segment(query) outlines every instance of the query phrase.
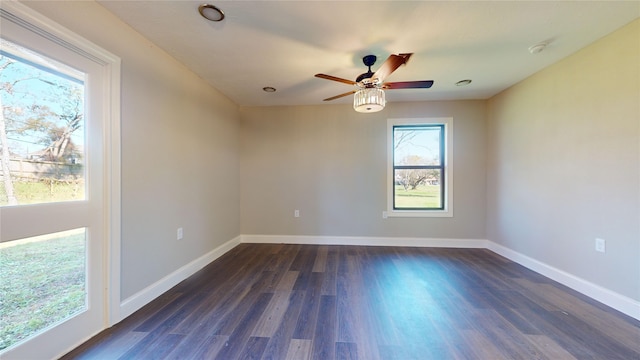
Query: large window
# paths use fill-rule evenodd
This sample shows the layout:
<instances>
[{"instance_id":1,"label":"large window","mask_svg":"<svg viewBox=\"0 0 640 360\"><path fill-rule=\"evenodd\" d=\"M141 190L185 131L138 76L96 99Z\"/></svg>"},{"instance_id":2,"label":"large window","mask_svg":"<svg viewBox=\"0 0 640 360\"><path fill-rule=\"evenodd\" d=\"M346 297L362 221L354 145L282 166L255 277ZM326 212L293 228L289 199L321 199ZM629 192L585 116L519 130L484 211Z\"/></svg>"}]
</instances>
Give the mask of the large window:
<instances>
[{"instance_id":1,"label":"large window","mask_svg":"<svg viewBox=\"0 0 640 360\"><path fill-rule=\"evenodd\" d=\"M388 207L387 216L452 216L452 204L451 158L452 118L440 118L436 119L388 119Z\"/></svg>"},{"instance_id":2,"label":"large window","mask_svg":"<svg viewBox=\"0 0 640 360\"><path fill-rule=\"evenodd\" d=\"M103 328L116 314L119 303L119 267L107 268L106 264L118 264L119 202L119 63L118 58L61 27L18 2L3 2L0 12L0 136L0 295L0 358L15 359L57 358Z\"/></svg>"}]
</instances>

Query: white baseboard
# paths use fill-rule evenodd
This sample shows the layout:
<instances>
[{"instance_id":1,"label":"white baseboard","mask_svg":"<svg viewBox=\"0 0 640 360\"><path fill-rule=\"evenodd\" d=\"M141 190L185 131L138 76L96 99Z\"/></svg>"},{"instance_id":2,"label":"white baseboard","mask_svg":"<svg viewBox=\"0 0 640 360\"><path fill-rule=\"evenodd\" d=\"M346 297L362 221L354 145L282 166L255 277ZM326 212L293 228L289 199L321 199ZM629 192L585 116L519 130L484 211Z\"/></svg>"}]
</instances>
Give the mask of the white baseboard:
<instances>
[{"instance_id":1,"label":"white baseboard","mask_svg":"<svg viewBox=\"0 0 640 360\"><path fill-rule=\"evenodd\" d=\"M368 246L391 246L414 247L438 247L461 248L486 248L486 240L480 239L458 239L436 238L420 238L398 237L364 237L342 236L315 236L293 235L241 235L241 243L248 243L295 244L318 245L345 245Z\"/></svg>"},{"instance_id":2,"label":"white baseboard","mask_svg":"<svg viewBox=\"0 0 640 360\"><path fill-rule=\"evenodd\" d=\"M195 273L233 248L240 244L241 237L239 236L219 246L208 253L183 266L177 270L161 279L132 296L122 301L120 305L120 320L127 317L179 283Z\"/></svg>"},{"instance_id":3,"label":"white baseboard","mask_svg":"<svg viewBox=\"0 0 640 360\"><path fill-rule=\"evenodd\" d=\"M638 320L640 320L640 302L622 295L573 275L515 251L494 242L487 241L487 249L488 249L546 277L558 282L591 298Z\"/></svg>"},{"instance_id":4,"label":"white baseboard","mask_svg":"<svg viewBox=\"0 0 640 360\"><path fill-rule=\"evenodd\" d=\"M415 247L483 248L488 249L534 271L596 300L631 317L640 320L640 302L634 300L541 262L491 241L483 239L465 239L381 237L322 236L282 235L240 235L199 258L184 266L134 295L121 302L120 309L120 319L124 319L177 284L241 243L299 244L318 245L392 246Z\"/></svg>"}]
</instances>

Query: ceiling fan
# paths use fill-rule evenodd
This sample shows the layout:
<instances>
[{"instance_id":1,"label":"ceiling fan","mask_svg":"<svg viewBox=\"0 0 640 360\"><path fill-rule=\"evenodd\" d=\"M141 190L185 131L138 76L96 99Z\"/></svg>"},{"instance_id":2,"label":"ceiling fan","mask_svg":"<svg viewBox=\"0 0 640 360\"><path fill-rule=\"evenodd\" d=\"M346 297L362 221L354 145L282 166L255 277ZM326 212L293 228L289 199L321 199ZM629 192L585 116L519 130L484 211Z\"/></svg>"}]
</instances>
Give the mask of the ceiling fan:
<instances>
[{"instance_id":1,"label":"ceiling fan","mask_svg":"<svg viewBox=\"0 0 640 360\"><path fill-rule=\"evenodd\" d=\"M374 112L382 110L385 105L385 96L383 90L421 88L429 88L435 83L431 80L395 82L383 82L387 77L402 65L406 64L409 58L414 54L410 53L402 54L391 54L376 72L372 72L371 67L376 62L377 58L375 55L368 55L363 57L363 64L368 67L368 71L358 76L355 81L324 74L316 74L315 77L340 82L347 84L356 86L357 89L338 95L323 100L329 101L353 94L355 94L354 99L354 109L359 112Z\"/></svg>"}]
</instances>

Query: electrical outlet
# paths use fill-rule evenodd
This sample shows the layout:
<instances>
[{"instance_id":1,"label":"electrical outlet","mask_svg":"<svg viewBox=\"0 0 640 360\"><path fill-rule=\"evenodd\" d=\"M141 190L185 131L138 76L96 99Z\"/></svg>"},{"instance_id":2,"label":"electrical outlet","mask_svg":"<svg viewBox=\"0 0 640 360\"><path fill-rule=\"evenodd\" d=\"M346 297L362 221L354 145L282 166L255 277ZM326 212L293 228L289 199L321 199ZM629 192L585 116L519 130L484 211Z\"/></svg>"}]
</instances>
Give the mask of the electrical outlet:
<instances>
[{"instance_id":1,"label":"electrical outlet","mask_svg":"<svg viewBox=\"0 0 640 360\"><path fill-rule=\"evenodd\" d=\"M300 218L300 212L297 208L295 211L294 209L294 217L298 218L299 216Z\"/></svg>"},{"instance_id":2,"label":"electrical outlet","mask_svg":"<svg viewBox=\"0 0 640 360\"><path fill-rule=\"evenodd\" d=\"M182 240L183 238L183 228L181 227L177 229L177 240Z\"/></svg>"},{"instance_id":3,"label":"electrical outlet","mask_svg":"<svg viewBox=\"0 0 640 360\"><path fill-rule=\"evenodd\" d=\"M387 219L388 218L388 214L387 211L383 211L382 213L382 217L383 219Z\"/></svg>"},{"instance_id":4,"label":"electrical outlet","mask_svg":"<svg viewBox=\"0 0 640 360\"><path fill-rule=\"evenodd\" d=\"M595 241L595 250L599 252L605 253L606 249L606 242L605 240L600 238L596 238Z\"/></svg>"}]
</instances>

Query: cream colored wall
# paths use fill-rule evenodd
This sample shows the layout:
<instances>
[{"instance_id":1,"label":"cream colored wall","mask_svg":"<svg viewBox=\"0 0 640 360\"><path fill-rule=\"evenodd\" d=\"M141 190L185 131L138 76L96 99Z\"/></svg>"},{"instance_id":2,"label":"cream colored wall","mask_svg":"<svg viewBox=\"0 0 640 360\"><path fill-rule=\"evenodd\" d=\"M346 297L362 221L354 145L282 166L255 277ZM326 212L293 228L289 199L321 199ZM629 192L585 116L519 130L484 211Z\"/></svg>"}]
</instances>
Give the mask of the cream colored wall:
<instances>
[{"instance_id":1,"label":"cream colored wall","mask_svg":"<svg viewBox=\"0 0 640 360\"><path fill-rule=\"evenodd\" d=\"M528 256L635 299L640 299L639 159L640 91L638 21L487 101L390 103L383 112L365 115L354 112L349 105L241 108L240 113L233 103L94 2L31 1L26 4L122 58L122 299L127 298L239 234L413 237L465 239L487 238ZM386 207L386 119L401 117L454 117L454 218L382 218L381 213ZM607 239L607 254L592 251L595 236ZM174 233L179 225L185 228L185 240L177 243ZM293 218L293 209L301 209L301 218Z\"/></svg>"},{"instance_id":2,"label":"cream colored wall","mask_svg":"<svg viewBox=\"0 0 640 360\"><path fill-rule=\"evenodd\" d=\"M239 186L238 173L239 115L237 106L163 51L131 29L95 2L69 2L65 1L31 2L25 4L118 56L122 58L122 207L121 298L125 299L239 235ZM184 240L176 241L177 227L184 227Z\"/></svg>"},{"instance_id":3,"label":"cream colored wall","mask_svg":"<svg viewBox=\"0 0 640 360\"><path fill-rule=\"evenodd\" d=\"M389 103L382 112L370 114L357 114L350 105L297 106L293 107L241 107L241 230L243 234L264 235L362 236L381 237L403 237L473 239L485 239L485 101L451 101L447 102ZM454 218L382 218L382 211L386 209L386 122L387 118L442 117L453 116L454 140ZM300 210L301 218L293 218L295 208Z\"/></svg>"},{"instance_id":4,"label":"cream colored wall","mask_svg":"<svg viewBox=\"0 0 640 360\"><path fill-rule=\"evenodd\" d=\"M487 152L487 238L525 255L635 300L640 299L640 19L496 96L488 101ZM594 238L606 239L606 254L594 252Z\"/></svg>"}]
</instances>

